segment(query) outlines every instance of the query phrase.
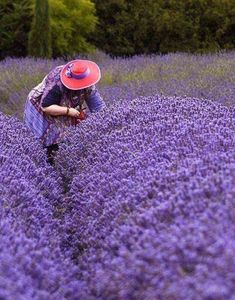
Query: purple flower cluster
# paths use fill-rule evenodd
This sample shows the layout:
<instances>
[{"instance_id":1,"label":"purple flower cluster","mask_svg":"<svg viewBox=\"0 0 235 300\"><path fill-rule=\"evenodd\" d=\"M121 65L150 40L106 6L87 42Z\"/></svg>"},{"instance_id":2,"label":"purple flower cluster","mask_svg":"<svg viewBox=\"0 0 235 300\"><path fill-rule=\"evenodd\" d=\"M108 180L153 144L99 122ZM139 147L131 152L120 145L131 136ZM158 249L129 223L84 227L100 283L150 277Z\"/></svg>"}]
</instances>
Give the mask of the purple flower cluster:
<instances>
[{"instance_id":1,"label":"purple flower cluster","mask_svg":"<svg viewBox=\"0 0 235 300\"><path fill-rule=\"evenodd\" d=\"M130 59L111 59L103 54L100 59L95 59L101 67L103 76L98 88L107 104L104 110L90 116L75 128L71 128L55 159L55 169L47 164L45 151L29 130L17 119L0 113L0 279L0 299L80 299L89 300L118 299L122 300L163 299L233 300L235 292L235 163L234 52L215 55L196 56L178 53L161 56L141 56ZM0 111L21 117L27 94L45 75L52 67L63 63L63 61L20 59L8 59L1 62L0 86Z\"/></svg>"},{"instance_id":2,"label":"purple flower cluster","mask_svg":"<svg viewBox=\"0 0 235 300\"><path fill-rule=\"evenodd\" d=\"M165 55L140 56L136 56L130 59L120 59L112 60L106 58L101 64L103 74L103 78L101 83L102 89L102 93L109 102L113 102L120 98L132 100L134 97L145 96L150 96L154 94L159 94L171 96L185 96L208 99L227 106L234 106L235 100L235 88L234 84L235 76L234 70L235 66L234 59L235 51L226 53L222 53L202 55L195 55L183 53L173 53Z\"/></svg>"},{"instance_id":3,"label":"purple flower cluster","mask_svg":"<svg viewBox=\"0 0 235 300\"><path fill-rule=\"evenodd\" d=\"M227 106L233 106L235 101L235 85L234 87L235 75L234 71L235 65L235 52L222 53L202 55L195 55L183 53L177 53L164 55L140 56L136 56L132 58L120 59L122 58L112 59L103 53L98 52L87 58L96 61L99 65L101 69L102 77L98 85L101 93L108 104L111 104L118 99L132 99L141 96L150 96L154 94L159 94L171 96L184 96L200 98L206 98ZM0 78L1 93L0 98L0 111L9 114L15 114L17 117L22 118L24 105L28 94L33 87L37 85L52 68L65 63L62 59L52 60L48 60L27 58L21 59L8 58L0 62L1 71Z\"/></svg>"},{"instance_id":4,"label":"purple flower cluster","mask_svg":"<svg viewBox=\"0 0 235 300\"><path fill-rule=\"evenodd\" d=\"M60 179L53 169L47 164L45 153L40 145L21 122L13 118L7 117L0 113L0 231L0 299L64 299L73 295L75 290L78 295L82 283L77 279L78 269L62 249L60 236L63 229L60 224L59 211L63 199Z\"/></svg>"},{"instance_id":5,"label":"purple flower cluster","mask_svg":"<svg viewBox=\"0 0 235 300\"><path fill-rule=\"evenodd\" d=\"M165 97L157 95L119 102L99 113L92 115L77 128L70 131L66 141L60 148L56 161L56 170L66 182L67 191L63 217L64 231L63 242L68 248L68 253L81 270L81 280L85 281L88 293L85 299L233 299L235 274L235 234L235 158L234 154L235 138L235 110L206 100L183 97Z\"/></svg>"}]
</instances>

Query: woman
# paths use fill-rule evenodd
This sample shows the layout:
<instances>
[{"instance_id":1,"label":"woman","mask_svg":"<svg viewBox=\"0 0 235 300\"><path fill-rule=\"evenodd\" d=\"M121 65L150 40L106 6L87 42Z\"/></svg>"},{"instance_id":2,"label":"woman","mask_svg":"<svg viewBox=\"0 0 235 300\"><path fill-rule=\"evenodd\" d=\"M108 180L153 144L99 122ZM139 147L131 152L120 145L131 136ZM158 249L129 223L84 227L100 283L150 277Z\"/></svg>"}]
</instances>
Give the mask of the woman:
<instances>
[{"instance_id":1,"label":"woman","mask_svg":"<svg viewBox=\"0 0 235 300\"><path fill-rule=\"evenodd\" d=\"M95 86L100 79L101 75L100 70L97 64L88 60L73 60L65 65L57 66L44 78L42 82L29 93L25 107L24 116L24 120L26 124L32 131L42 142L43 146L47 148L48 162L53 165L54 151L58 151L58 145L63 139L69 126L74 126L82 120L86 118L85 109L88 108L91 113L100 111L106 105Z\"/></svg>"}]
</instances>

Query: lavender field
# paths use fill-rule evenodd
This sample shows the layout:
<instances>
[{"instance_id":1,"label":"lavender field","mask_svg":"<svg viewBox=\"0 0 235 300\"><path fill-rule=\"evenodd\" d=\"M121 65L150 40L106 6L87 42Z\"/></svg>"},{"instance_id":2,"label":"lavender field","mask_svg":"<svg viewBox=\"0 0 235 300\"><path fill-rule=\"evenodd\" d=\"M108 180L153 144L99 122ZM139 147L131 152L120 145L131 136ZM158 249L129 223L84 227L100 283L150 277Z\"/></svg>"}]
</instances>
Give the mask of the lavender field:
<instances>
[{"instance_id":1,"label":"lavender field","mask_svg":"<svg viewBox=\"0 0 235 300\"><path fill-rule=\"evenodd\" d=\"M96 114L92 114L77 127L71 128L57 155L54 168L47 164L45 150L21 121L25 99L30 89L38 83L53 66L64 63L58 60L7 59L1 62L0 89L0 214L1 246L0 256L0 299L10 299L145 300L195 300L206 300L235 299L235 121L235 52L198 56L179 53L162 56L141 56L130 59L112 59L100 53L93 57L101 67L103 77L98 87L107 105L105 109Z\"/></svg>"}]
</instances>

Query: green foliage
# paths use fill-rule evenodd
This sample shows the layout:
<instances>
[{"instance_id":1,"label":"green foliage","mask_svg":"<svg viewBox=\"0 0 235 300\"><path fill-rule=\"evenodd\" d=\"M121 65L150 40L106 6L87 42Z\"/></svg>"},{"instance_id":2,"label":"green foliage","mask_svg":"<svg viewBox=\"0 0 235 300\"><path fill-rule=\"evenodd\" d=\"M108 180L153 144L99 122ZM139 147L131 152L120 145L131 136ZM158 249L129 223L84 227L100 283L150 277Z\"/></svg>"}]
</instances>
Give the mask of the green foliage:
<instances>
[{"instance_id":1,"label":"green foliage","mask_svg":"<svg viewBox=\"0 0 235 300\"><path fill-rule=\"evenodd\" d=\"M12 1L6 0L1 0L0 3L0 50L1 48L0 56L0 60L7 56L24 56L27 50L28 31L29 31L32 18L31 0L16 0Z\"/></svg>"},{"instance_id":2,"label":"green foliage","mask_svg":"<svg viewBox=\"0 0 235 300\"><path fill-rule=\"evenodd\" d=\"M35 57L50 58L52 54L51 41L51 33L50 22L49 5L48 0L36 0L35 3L35 9L33 21L31 30L29 34L29 39L28 54L31 56Z\"/></svg>"},{"instance_id":3,"label":"green foliage","mask_svg":"<svg viewBox=\"0 0 235 300\"><path fill-rule=\"evenodd\" d=\"M93 33L98 19L95 15L95 5L89 0L36 0L16 0L12 1L8 0L0 0L0 49L1 47L0 60L7 56L25 56L29 54L33 56L50 57L52 53L53 57L64 56L74 56L80 53L86 53L96 49L87 41L87 37ZM47 1L49 1L50 12L48 10ZM50 34L52 42L50 42ZM31 31L29 35L30 27Z\"/></svg>"},{"instance_id":4,"label":"green foliage","mask_svg":"<svg viewBox=\"0 0 235 300\"><path fill-rule=\"evenodd\" d=\"M47 13L42 15L41 21L35 16L34 25L40 28L37 34L31 32L30 38L35 40L30 42L30 55L39 56L32 51L44 53L44 45L39 45L40 41L50 44L50 28L52 40L52 57L62 56L66 59L82 53L89 53L96 47L115 56L119 55L126 56L145 53L192 52L201 53L212 52L224 49L235 49L235 0L229 0L98 0L48 0L50 8L50 27L42 25L47 19ZM28 35L33 16L36 12L34 0L0 0L0 59L9 56L27 56ZM48 54L38 54L42 56L50 56L50 46ZM45 0L37 1L42 5L47 2Z\"/></svg>"},{"instance_id":5,"label":"green foliage","mask_svg":"<svg viewBox=\"0 0 235 300\"><path fill-rule=\"evenodd\" d=\"M88 52L94 49L91 44L87 43L87 38L94 30L97 22L97 18L95 16L95 7L93 3L89 0L50 0L51 12L51 17L52 39L53 40L52 47L54 57L61 56L73 56L79 53L83 53Z\"/></svg>"},{"instance_id":6,"label":"green foliage","mask_svg":"<svg viewBox=\"0 0 235 300\"><path fill-rule=\"evenodd\" d=\"M144 53L165 53L178 51L189 52L207 52L216 51L222 49L231 49L235 47L235 0L119 0L94 0L99 20L96 33L90 41L94 43L97 47L105 51L114 55L130 55Z\"/></svg>"}]
</instances>

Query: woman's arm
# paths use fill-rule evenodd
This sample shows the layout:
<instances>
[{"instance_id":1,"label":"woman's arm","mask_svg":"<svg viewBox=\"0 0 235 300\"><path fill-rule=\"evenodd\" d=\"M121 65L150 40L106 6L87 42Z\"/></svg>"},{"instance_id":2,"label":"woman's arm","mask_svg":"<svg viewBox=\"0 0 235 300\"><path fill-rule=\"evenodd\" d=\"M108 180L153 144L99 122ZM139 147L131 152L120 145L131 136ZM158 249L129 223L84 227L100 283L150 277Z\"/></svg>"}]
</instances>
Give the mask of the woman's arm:
<instances>
[{"instance_id":1,"label":"woman's arm","mask_svg":"<svg viewBox=\"0 0 235 300\"><path fill-rule=\"evenodd\" d=\"M47 94L42 100L41 107L42 111L47 114L53 116L58 116L65 115L78 118L80 113L76 109L72 108L69 108L64 106L60 106L60 102L61 100L62 94L59 88L59 86L55 85Z\"/></svg>"},{"instance_id":2,"label":"woman's arm","mask_svg":"<svg viewBox=\"0 0 235 300\"><path fill-rule=\"evenodd\" d=\"M41 107L42 111L46 113L47 114L55 116L64 115L68 114L67 113L67 107L65 107L61 106L55 104L51 105L47 107Z\"/></svg>"},{"instance_id":3,"label":"woman's arm","mask_svg":"<svg viewBox=\"0 0 235 300\"><path fill-rule=\"evenodd\" d=\"M47 114L54 116L67 115L71 117L79 117L80 112L75 109L57 105L55 104L53 104L47 107L41 107L42 111L46 113Z\"/></svg>"},{"instance_id":4,"label":"woman's arm","mask_svg":"<svg viewBox=\"0 0 235 300\"><path fill-rule=\"evenodd\" d=\"M88 88L88 96L86 100L87 105L90 111L93 113L97 112L104 108L106 105L103 99L94 84L92 87Z\"/></svg>"}]
</instances>

